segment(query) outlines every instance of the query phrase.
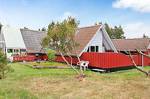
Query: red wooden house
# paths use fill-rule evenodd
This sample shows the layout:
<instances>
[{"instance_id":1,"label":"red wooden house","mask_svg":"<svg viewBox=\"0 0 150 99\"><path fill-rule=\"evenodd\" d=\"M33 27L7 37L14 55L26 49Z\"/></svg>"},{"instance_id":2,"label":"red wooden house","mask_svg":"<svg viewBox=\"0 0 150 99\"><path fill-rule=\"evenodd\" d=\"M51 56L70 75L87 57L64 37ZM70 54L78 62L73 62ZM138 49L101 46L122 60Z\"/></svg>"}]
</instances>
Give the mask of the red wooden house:
<instances>
[{"instance_id":1,"label":"red wooden house","mask_svg":"<svg viewBox=\"0 0 150 99\"><path fill-rule=\"evenodd\" d=\"M74 58L73 57L73 62L75 65L78 61L76 56L79 56L81 60L89 61L89 67L94 68L110 69L115 68L125 67L129 67L133 66L131 60L127 54L126 56L126 51L131 51L134 56L134 59L138 66L139 65L150 65L150 59L147 58L140 55L135 52L135 49L138 49L146 53L148 53L148 51L146 50L150 49L150 45L149 39L133 39L111 40L105 29L103 25L94 25L96 26L92 26L80 28L76 31L75 38L76 42L80 45L77 47L76 47L74 51L73 50L71 54ZM36 56L38 53L38 57L35 57L42 60L43 60L47 58L45 53L42 49L41 45L41 41L44 36L46 36L46 32L36 31L31 30L27 29L23 29L21 30L22 36L27 50L27 54ZM64 62L64 61L60 55L57 55L56 61L60 62ZM70 60L70 58L66 56L66 58L69 62Z\"/></svg>"},{"instance_id":2,"label":"red wooden house","mask_svg":"<svg viewBox=\"0 0 150 99\"><path fill-rule=\"evenodd\" d=\"M89 61L89 65L91 68L95 68L108 69L117 68L132 67L133 65L133 64L126 52L129 51L131 52L137 65L142 66L150 65L150 59L139 54L135 51L135 49L139 49L141 51L145 53L148 53L148 49L150 49L150 39L115 39L111 40L108 35L103 25L97 25L99 26L95 26L80 28L77 33L75 39L80 45L80 46L75 49L77 52L76 54L74 50L72 53L72 56L74 56L74 59L73 61L75 65L78 61L76 57L75 57L76 55L80 56L81 61L82 60ZM57 57L56 61L60 62L64 62L61 56L57 56ZM69 62L70 60L70 58L66 56L66 60L67 58Z\"/></svg>"},{"instance_id":3,"label":"red wooden house","mask_svg":"<svg viewBox=\"0 0 150 99\"><path fill-rule=\"evenodd\" d=\"M149 54L150 52L150 39L148 38L137 38L135 39L116 39L112 40L115 46L118 51L118 52L126 54L126 51L130 51L135 58L135 60L137 64L137 65L142 66L146 66L150 65L150 58L146 57L145 57L142 55L141 55L138 53L137 52L135 49L137 49L141 51L146 54Z\"/></svg>"}]
</instances>

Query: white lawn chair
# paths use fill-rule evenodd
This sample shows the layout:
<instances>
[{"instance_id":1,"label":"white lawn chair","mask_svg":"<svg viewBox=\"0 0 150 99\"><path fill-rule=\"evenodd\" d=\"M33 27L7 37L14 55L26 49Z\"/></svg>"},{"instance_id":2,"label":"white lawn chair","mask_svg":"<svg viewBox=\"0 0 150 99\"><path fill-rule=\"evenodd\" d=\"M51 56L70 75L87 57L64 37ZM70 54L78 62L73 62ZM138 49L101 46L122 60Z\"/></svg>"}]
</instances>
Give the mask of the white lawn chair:
<instances>
[{"instance_id":1,"label":"white lawn chair","mask_svg":"<svg viewBox=\"0 0 150 99\"><path fill-rule=\"evenodd\" d=\"M79 68L83 68L84 72L87 68L88 70L89 61L81 61L76 64L79 66L81 67Z\"/></svg>"}]
</instances>

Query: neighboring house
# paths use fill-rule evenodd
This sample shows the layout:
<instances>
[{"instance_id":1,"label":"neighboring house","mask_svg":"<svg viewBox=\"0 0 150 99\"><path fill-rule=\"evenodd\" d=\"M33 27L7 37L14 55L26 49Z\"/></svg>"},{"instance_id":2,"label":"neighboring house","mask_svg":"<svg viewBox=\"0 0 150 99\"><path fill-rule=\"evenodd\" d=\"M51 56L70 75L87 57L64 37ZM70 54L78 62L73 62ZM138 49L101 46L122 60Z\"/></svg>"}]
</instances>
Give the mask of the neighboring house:
<instances>
[{"instance_id":1,"label":"neighboring house","mask_svg":"<svg viewBox=\"0 0 150 99\"><path fill-rule=\"evenodd\" d=\"M40 53L44 53L44 51L42 49L41 43L43 38L47 35L46 32L42 31L39 31L27 29L20 29L21 33L25 46L27 50L27 53L31 53L35 54L38 53L36 54Z\"/></svg>"},{"instance_id":2,"label":"neighboring house","mask_svg":"<svg viewBox=\"0 0 150 99\"><path fill-rule=\"evenodd\" d=\"M76 41L79 45L80 46L76 47L74 51L72 51L72 55L74 56L79 55L77 56L81 56L83 52L101 52L99 53L106 52L117 52L117 51L108 35L105 30L103 26L104 25L94 25L96 26L92 26L80 28L76 31L75 39ZM35 31L27 29L21 29L21 33L26 47L27 48L27 52L31 54L41 54L45 52L42 49L41 42L43 38L47 35L46 32L40 31Z\"/></svg>"},{"instance_id":3,"label":"neighboring house","mask_svg":"<svg viewBox=\"0 0 150 99\"><path fill-rule=\"evenodd\" d=\"M150 38L136 38L134 39L114 39L112 40L115 46L118 51L118 52L123 53L128 55L129 53L127 52L129 52L133 55L138 55L136 56L138 57L134 58L137 65L143 65L141 66L150 65L150 59L148 57L144 57L144 56L139 54L136 50L142 51L142 52L147 54L150 53Z\"/></svg>"},{"instance_id":4,"label":"neighboring house","mask_svg":"<svg viewBox=\"0 0 150 99\"><path fill-rule=\"evenodd\" d=\"M73 57L73 62L75 65L78 61L78 60L76 56L79 56L81 60L89 61L89 63L90 67L95 68L109 69L112 68L120 68L124 67L133 66L131 60L128 55L124 55L127 54L124 52L129 51L131 51L134 55L135 53L134 58L137 65L150 65L150 59L142 56L136 53L134 49L138 49L144 52L146 52L149 48L150 50L150 45L149 39L116 39L112 40L107 33L104 26L102 25L97 25L93 26L78 28L75 34L75 40L78 44L80 46L75 47L71 54ZM16 29L8 26L2 28L1 37L3 40L1 38L1 41L5 42L3 47L0 44L1 48L2 48L6 49L7 57L14 55L12 54L17 54L21 55L22 52L26 52L28 56L34 56L30 59L26 56L26 60L32 61L33 60L43 60L47 59L47 58L46 54L41 45L42 40L47 34L47 32L31 30L29 29ZM56 61L60 62L64 62L64 61L58 52L56 59ZM70 60L70 58L66 56L65 56L67 60ZM3 32L3 37L2 35Z\"/></svg>"},{"instance_id":5,"label":"neighboring house","mask_svg":"<svg viewBox=\"0 0 150 99\"><path fill-rule=\"evenodd\" d=\"M13 55L19 55L24 54L26 53L26 49L23 41L22 38L21 34L20 29L15 28L8 26L4 26L1 28L0 41L0 46L3 50L7 57L8 58L9 58Z\"/></svg>"},{"instance_id":6,"label":"neighboring house","mask_svg":"<svg viewBox=\"0 0 150 99\"><path fill-rule=\"evenodd\" d=\"M149 48L150 50L150 38L137 38L135 39L114 39L112 40L116 48L119 52L125 53L126 51L130 51L132 53L136 54L137 53L136 49L137 49L143 52L147 52L148 50Z\"/></svg>"},{"instance_id":7,"label":"neighboring house","mask_svg":"<svg viewBox=\"0 0 150 99\"><path fill-rule=\"evenodd\" d=\"M44 50L43 49L41 45L42 40L47 34L47 33L43 31L39 31L27 29L20 29L21 33L25 46L27 50L27 54L29 55L33 55L37 57L36 58L35 60L47 60L47 57Z\"/></svg>"}]
</instances>

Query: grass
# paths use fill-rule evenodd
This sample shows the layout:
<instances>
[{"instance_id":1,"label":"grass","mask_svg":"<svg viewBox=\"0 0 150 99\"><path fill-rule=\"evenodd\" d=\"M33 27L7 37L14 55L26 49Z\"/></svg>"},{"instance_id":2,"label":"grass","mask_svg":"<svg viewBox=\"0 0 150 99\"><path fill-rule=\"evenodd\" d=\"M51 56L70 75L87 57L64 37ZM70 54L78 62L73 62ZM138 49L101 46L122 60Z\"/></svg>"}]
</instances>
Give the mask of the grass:
<instances>
[{"instance_id":1,"label":"grass","mask_svg":"<svg viewBox=\"0 0 150 99\"><path fill-rule=\"evenodd\" d=\"M14 69L14 72L8 74L6 79L0 80L0 99L86 99L118 99L149 99L150 95L150 78L145 77L145 75L139 72L135 69L121 71L110 73L102 74L90 71L86 71L86 73L87 77L82 81L78 81L75 77L76 77L76 73L71 69L33 69L22 64L16 63L10 64L13 69ZM146 67L145 69L150 70L150 67Z\"/></svg>"},{"instance_id":2,"label":"grass","mask_svg":"<svg viewBox=\"0 0 150 99\"><path fill-rule=\"evenodd\" d=\"M35 62L26 62L26 64L28 64L32 66L60 66L67 67L67 65L63 63L53 62L39 62L41 63Z\"/></svg>"}]
</instances>

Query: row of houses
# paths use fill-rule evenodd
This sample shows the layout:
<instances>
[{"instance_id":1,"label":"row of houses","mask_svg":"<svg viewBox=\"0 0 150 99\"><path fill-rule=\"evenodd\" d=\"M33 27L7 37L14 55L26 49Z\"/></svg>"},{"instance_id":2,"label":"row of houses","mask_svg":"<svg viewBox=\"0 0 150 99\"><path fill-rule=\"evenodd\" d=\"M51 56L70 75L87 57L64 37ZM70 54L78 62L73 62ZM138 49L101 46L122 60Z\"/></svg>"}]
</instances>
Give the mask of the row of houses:
<instances>
[{"instance_id":1,"label":"row of houses","mask_svg":"<svg viewBox=\"0 0 150 99\"><path fill-rule=\"evenodd\" d=\"M117 65L115 64L107 64L105 63L101 64L102 62L102 60L108 62L106 63L110 63L108 61L114 62L118 60L113 59L116 55L119 60L119 56L122 57L126 55L126 51L131 51L133 55L138 55L135 49L138 49L142 51L143 52L148 53L148 51L150 48L150 39L146 38L130 39L111 39L105 29L104 25L100 24L102 25L97 25L86 27L78 28L75 37L75 39L79 45L74 51L71 52L72 56L76 57L77 55L83 60L85 60L90 61L90 65L101 67L103 67L100 65ZM21 46L16 46L12 47L7 44L9 39L5 39L9 31L9 34L14 34L12 33L12 29L9 28L11 27L3 28L2 26L0 37L0 46L6 53L8 57L9 57L14 54L20 54L18 55L25 54L37 56L38 55L40 59L44 60L45 59L47 58L45 52L42 47L41 44L42 39L47 35L47 33L42 31L38 31L27 29L19 29L13 32L19 32L17 33L22 36L18 37L18 38L22 39L18 42L22 41ZM88 58L93 56L93 54L96 55L100 55L97 57L101 57L105 55L108 57L107 59L103 60L105 58L101 58L98 60L92 60L92 61ZM58 55L56 59L56 61L63 62L62 58ZM122 65L132 65L131 62L126 62L129 64L122 64L120 62L119 66ZM144 59L139 59L139 55L136 59L137 60L144 61ZM75 64L77 61L75 57L74 61ZM150 65L150 64L149 60L147 64L144 65ZM96 65L91 64L93 63L96 63ZM111 58L109 57L110 55L111 52ZM129 61L131 60L127 59L125 59ZM141 62L137 61L140 63L141 66Z\"/></svg>"}]
</instances>

